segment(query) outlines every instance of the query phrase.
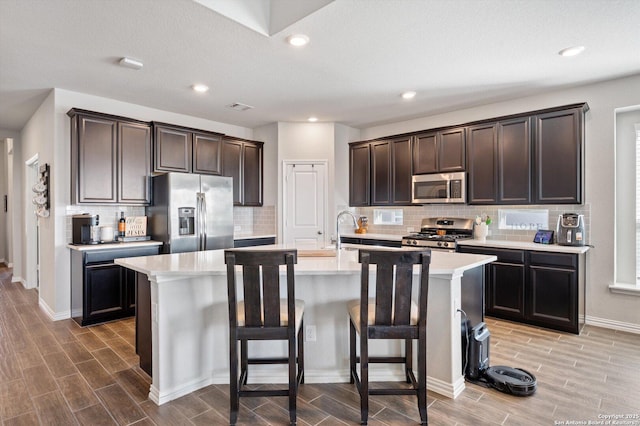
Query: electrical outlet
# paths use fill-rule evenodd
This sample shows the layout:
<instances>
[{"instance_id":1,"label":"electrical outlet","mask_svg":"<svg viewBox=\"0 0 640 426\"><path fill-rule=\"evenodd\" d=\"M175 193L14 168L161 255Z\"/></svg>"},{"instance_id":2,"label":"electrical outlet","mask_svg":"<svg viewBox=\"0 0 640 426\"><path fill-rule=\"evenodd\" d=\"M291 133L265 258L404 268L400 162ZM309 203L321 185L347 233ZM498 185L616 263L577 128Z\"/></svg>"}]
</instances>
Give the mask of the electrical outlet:
<instances>
[{"instance_id":1,"label":"electrical outlet","mask_svg":"<svg viewBox=\"0 0 640 426\"><path fill-rule=\"evenodd\" d=\"M316 340L316 326L314 325L309 325L305 327L305 341L308 342L315 342Z\"/></svg>"}]
</instances>

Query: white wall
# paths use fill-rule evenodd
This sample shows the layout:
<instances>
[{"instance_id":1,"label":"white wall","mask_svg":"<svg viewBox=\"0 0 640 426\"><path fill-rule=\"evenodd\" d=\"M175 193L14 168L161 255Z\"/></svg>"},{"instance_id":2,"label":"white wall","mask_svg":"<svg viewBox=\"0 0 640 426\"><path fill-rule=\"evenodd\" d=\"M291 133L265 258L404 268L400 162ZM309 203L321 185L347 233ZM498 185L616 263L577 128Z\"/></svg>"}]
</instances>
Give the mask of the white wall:
<instances>
[{"instance_id":1,"label":"white wall","mask_svg":"<svg viewBox=\"0 0 640 426\"><path fill-rule=\"evenodd\" d=\"M497 103L439 115L364 129L361 133L362 139L367 139L478 120L574 103L587 102L591 109L586 115L585 161L585 203L591 204L591 244L596 245L587 255L587 321L612 326L627 324L636 325L636 330L640 332L640 310L638 297L611 293L607 287L614 282L614 218L615 170L614 117L616 109L640 105L640 75L558 91L510 101Z\"/></svg>"}]
</instances>

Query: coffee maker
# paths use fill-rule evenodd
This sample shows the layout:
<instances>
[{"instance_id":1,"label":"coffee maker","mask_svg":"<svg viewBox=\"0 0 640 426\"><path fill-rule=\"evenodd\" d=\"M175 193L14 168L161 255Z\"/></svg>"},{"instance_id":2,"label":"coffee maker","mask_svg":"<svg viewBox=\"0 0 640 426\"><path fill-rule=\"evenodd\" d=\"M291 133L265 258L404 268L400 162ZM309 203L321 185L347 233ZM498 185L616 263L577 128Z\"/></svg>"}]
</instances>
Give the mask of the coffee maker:
<instances>
[{"instance_id":1,"label":"coffee maker","mask_svg":"<svg viewBox=\"0 0 640 426\"><path fill-rule=\"evenodd\" d=\"M72 216L72 244L77 245L96 244L100 243L99 220L99 215L81 214L83 215L76 215Z\"/></svg>"},{"instance_id":2,"label":"coffee maker","mask_svg":"<svg viewBox=\"0 0 640 426\"><path fill-rule=\"evenodd\" d=\"M557 244L569 246L581 246L585 245L584 215L573 213L564 213L559 215L557 226Z\"/></svg>"}]
</instances>

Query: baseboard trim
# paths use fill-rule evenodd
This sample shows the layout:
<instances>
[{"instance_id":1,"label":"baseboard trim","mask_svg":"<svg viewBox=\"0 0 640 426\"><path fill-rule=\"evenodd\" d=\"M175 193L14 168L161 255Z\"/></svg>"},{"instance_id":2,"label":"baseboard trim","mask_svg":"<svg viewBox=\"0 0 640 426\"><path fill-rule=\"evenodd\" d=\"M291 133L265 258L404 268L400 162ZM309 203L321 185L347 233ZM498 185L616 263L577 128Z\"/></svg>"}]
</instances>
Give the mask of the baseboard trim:
<instances>
[{"instance_id":1,"label":"baseboard trim","mask_svg":"<svg viewBox=\"0 0 640 426\"><path fill-rule=\"evenodd\" d=\"M71 318L70 311L56 312L48 306L48 304L41 298L39 298L38 303L39 306L52 321L62 320Z\"/></svg>"},{"instance_id":2,"label":"baseboard trim","mask_svg":"<svg viewBox=\"0 0 640 426\"><path fill-rule=\"evenodd\" d=\"M625 322L617 321L609 319L590 316L586 316L586 324L599 327L616 330L637 334L640 334L640 324L629 323Z\"/></svg>"},{"instance_id":3,"label":"baseboard trim","mask_svg":"<svg viewBox=\"0 0 640 426\"><path fill-rule=\"evenodd\" d=\"M25 287L25 283L23 279L19 276L12 275L11 282L14 283L19 283L23 285L23 287Z\"/></svg>"}]
</instances>

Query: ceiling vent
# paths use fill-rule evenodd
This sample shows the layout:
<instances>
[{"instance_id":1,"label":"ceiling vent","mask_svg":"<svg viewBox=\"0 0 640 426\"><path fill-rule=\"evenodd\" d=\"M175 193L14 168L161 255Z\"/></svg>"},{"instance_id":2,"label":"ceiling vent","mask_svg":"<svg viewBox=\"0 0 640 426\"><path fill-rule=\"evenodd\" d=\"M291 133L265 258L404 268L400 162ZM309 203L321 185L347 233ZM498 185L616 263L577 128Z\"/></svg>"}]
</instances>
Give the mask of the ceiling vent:
<instances>
[{"instance_id":1,"label":"ceiling vent","mask_svg":"<svg viewBox=\"0 0 640 426\"><path fill-rule=\"evenodd\" d=\"M243 112L254 108L253 106L245 105L247 104L237 103L233 103L229 105L226 106L229 108L234 110Z\"/></svg>"}]
</instances>

